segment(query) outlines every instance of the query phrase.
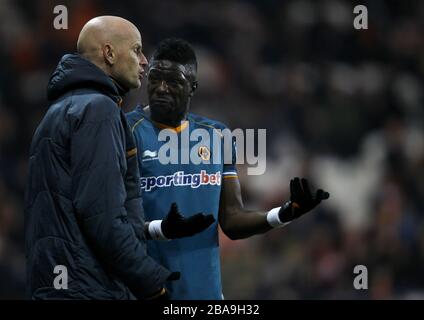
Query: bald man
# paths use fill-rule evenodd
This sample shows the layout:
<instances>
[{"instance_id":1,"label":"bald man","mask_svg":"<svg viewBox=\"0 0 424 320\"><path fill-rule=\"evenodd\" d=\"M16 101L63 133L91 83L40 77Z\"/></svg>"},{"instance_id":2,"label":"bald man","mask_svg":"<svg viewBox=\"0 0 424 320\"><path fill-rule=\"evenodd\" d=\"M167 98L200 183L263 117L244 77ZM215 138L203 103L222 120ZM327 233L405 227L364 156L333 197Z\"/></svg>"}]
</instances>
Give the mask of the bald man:
<instances>
[{"instance_id":1,"label":"bald man","mask_svg":"<svg viewBox=\"0 0 424 320\"><path fill-rule=\"evenodd\" d=\"M141 84L141 80L147 61L142 51L142 43L140 33L136 26L123 18L110 16L105 16L92 19L83 27L78 38L77 47L78 53L93 63L110 77L120 86L126 91L133 88L138 88Z\"/></svg>"},{"instance_id":2,"label":"bald man","mask_svg":"<svg viewBox=\"0 0 424 320\"><path fill-rule=\"evenodd\" d=\"M139 181L135 143L120 106L124 94L130 89L139 87L147 61L142 52L142 42L139 30L130 22L118 17L104 16L92 19L82 28L78 41L78 54L68 54L63 57L51 77L48 86L48 95L51 105L34 134L30 150L29 173L25 204L25 221L27 268L27 294L33 299L112 299L151 298L162 294L165 281L178 279L178 273L172 273L154 261L145 252L144 219L138 185Z\"/></svg>"}]
</instances>

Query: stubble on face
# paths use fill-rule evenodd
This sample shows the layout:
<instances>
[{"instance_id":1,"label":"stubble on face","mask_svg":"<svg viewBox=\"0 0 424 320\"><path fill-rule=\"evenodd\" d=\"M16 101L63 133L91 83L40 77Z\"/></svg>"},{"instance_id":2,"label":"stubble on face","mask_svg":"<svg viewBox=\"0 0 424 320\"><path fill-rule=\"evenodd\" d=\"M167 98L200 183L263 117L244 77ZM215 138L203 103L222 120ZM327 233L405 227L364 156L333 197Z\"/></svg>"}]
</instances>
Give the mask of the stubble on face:
<instances>
[{"instance_id":1,"label":"stubble on face","mask_svg":"<svg viewBox=\"0 0 424 320\"><path fill-rule=\"evenodd\" d=\"M119 38L117 42L117 61L113 71L113 77L123 86L129 89L139 88L141 86L141 82L144 72L144 66L148 63L142 52L142 43L140 34L136 28L128 32L124 38Z\"/></svg>"}]
</instances>

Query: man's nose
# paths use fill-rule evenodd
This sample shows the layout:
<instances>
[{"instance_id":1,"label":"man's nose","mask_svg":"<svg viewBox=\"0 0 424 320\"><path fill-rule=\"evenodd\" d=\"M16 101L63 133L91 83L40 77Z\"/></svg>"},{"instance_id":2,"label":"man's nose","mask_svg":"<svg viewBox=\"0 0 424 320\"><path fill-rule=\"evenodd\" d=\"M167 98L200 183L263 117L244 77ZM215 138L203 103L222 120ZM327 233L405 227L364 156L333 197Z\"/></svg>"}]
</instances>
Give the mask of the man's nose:
<instances>
[{"instance_id":1,"label":"man's nose","mask_svg":"<svg viewBox=\"0 0 424 320\"><path fill-rule=\"evenodd\" d=\"M168 92L168 86L165 80L161 80L160 83L159 87L158 85L158 90L161 92Z\"/></svg>"},{"instance_id":2,"label":"man's nose","mask_svg":"<svg viewBox=\"0 0 424 320\"><path fill-rule=\"evenodd\" d=\"M148 62L147 58L143 55L145 54L141 54L139 62L139 64L144 70L146 66L147 66Z\"/></svg>"}]
</instances>

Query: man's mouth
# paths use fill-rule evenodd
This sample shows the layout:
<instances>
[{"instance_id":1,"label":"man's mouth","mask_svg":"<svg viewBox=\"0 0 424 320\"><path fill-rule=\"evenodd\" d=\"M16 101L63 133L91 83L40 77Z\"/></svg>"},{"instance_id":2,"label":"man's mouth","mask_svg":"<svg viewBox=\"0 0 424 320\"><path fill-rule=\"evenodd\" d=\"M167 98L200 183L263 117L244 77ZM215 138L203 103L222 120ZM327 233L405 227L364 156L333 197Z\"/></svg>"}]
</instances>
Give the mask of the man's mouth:
<instances>
[{"instance_id":1,"label":"man's mouth","mask_svg":"<svg viewBox=\"0 0 424 320\"><path fill-rule=\"evenodd\" d=\"M159 104L163 104L170 105L172 101L171 100L171 99L163 97L157 97L153 99L154 103Z\"/></svg>"}]
</instances>

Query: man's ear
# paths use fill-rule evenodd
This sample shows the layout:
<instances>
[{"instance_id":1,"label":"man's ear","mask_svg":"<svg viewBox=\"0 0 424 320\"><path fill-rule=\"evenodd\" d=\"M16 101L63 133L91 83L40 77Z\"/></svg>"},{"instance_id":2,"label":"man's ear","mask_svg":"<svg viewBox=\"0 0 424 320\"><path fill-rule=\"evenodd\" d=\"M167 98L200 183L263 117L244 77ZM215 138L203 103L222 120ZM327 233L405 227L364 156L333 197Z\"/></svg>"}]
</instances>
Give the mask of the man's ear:
<instances>
[{"instance_id":1,"label":"man's ear","mask_svg":"<svg viewBox=\"0 0 424 320\"><path fill-rule=\"evenodd\" d=\"M194 80L191 85L191 89L190 96L192 97L198 86L198 82Z\"/></svg>"},{"instance_id":2,"label":"man's ear","mask_svg":"<svg viewBox=\"0 0 424 320\"><path fill-rule=\"evenodd\" d=\"M103 47L103 56L106 63L107 64L110 66L114 64L115 64L115 60L116 56L113 46L110 44L105 44Z\"/></svg>"}]
</instances>

